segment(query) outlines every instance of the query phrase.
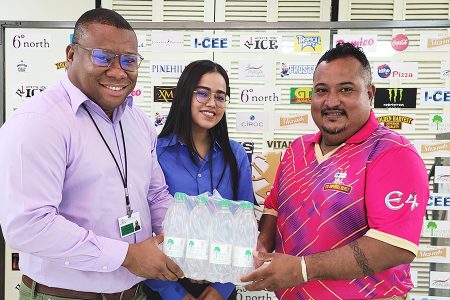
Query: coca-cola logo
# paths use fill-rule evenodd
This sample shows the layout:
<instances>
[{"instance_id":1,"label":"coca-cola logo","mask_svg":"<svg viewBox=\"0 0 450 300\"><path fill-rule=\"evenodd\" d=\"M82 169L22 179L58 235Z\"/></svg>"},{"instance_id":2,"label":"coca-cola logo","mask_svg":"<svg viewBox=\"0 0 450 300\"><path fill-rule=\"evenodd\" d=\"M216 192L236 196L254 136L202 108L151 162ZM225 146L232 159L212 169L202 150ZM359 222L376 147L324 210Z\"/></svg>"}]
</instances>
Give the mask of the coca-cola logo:
<instances>
[{"instance_id":1,"label":"coca-cola logo","mask_svg":"<svg viewBox=\"0 0 450 300\"><path fill-rule=\"evenodd\" d=\"M403 51L407 48L409 44L409 40L407 36L403 34L397 34L392 38L391 45L394 50L399 51Z\"/></svg>"}]
</instances>

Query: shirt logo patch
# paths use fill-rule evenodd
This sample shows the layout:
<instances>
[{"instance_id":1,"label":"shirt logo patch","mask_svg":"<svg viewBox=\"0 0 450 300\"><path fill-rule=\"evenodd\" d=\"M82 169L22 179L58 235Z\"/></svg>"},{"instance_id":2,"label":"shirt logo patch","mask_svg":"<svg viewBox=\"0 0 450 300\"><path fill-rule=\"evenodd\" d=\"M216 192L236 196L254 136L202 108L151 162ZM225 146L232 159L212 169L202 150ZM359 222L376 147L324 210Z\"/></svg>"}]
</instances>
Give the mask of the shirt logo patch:
<instances>
[{"instance_id":1,"label":"shirt logo patch","mask_svg":"<svg viewBox=\"0 0 450 300\"><path fill-rule=\"evenodd\" d=\"M385 204L388 209L393 210L397 210L401 209L404 205L411 205L410 209L411 209L412 212L417 206L418 208L419 204L417 201L417 196L416 192L414 192L407 197L405 201L403 197L401 196L405 195L400 191L393 191L389 193L388 193L385 198Z\"/></svg>"},{"instance_id":2,"label":"shirt logo patch","mask_svg":"<svg viewBox=\"0 0 450 300\"><path fill-rule=\"evenodd\" d=\"M347 177L347 175L346 171L339 171L341 172L337 172L334 176L335 179L334 179L333 183L328 183L324 185L324 190L334 190L347 193L347 194L350 193L352 188L350 186L343 184L343 180Z\"/></svg>"}]
</instances>

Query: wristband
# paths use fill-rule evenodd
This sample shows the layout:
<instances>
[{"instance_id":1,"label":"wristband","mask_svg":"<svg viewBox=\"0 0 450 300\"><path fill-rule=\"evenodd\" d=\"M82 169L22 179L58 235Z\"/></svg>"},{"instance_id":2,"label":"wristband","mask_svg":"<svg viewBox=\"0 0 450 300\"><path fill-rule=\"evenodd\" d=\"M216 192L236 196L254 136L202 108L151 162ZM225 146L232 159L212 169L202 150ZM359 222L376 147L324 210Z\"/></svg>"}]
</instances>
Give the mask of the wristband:
<instances>
[{"instance_id":1,"label":"wristband","mask_svg":"<svg viewBox=\"0 0 450 300\"><path fill-rule=\"evenodd\" d=\"M304 257L305 256L301 256L301 270L304 283L308 282L307 269L306 263Z\"/></svg>"}]
</instances>

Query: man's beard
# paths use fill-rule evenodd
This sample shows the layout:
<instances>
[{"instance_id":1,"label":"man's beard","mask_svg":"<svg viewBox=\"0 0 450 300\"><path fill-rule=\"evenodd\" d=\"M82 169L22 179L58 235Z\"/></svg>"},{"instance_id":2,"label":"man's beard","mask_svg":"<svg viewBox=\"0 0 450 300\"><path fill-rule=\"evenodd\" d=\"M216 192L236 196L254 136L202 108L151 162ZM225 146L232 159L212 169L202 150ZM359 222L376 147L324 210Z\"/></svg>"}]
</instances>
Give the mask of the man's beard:
<instances>
[{"instance_id":1,"label":"man's beard","mask_svg":"<svg viewBox=\"0 0 450 300\"><path fill-rule=\"evenodd\" d=\"M325 133L333 135L336 135L341 133L345 131L346 129L345 125L344 127L340 128L341 129L337 128L333 130L326 127L322 127L322 129Z\"/></svg>"}]
</instances>

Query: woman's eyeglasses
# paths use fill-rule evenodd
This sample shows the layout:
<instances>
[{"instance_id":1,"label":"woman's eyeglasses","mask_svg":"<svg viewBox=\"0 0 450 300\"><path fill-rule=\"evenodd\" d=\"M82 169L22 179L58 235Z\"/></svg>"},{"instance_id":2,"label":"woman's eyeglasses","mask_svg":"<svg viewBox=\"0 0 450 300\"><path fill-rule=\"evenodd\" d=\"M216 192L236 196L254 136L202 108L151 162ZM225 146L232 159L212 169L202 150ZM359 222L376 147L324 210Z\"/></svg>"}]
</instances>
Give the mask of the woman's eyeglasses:
<instances>
[{"instance_id":1,"label":"woman's eyeglasses","mask_svg":"<svg viewBox=\"0 0 450 300\"><path fill-rule=\"evenodd\" d=\"M143 58L140 54L117 54L110 50L84 47L77 43L73 43L72 46L76 46L80 48L90 52L91 56L91 60L94 65L102 67L109 67L113 64L116 57L119 57L119 64L123 70L132 72L137 71Z\"/></svg>"},{"instance_id":2,"label":"woman's eyeglasses","mask_svg":"<svg viewBox=\"0 0 450 300\"><path fill-rule=\"evenodd\" d=\"M230 102L229 97L226 93L220 92L218 92L214 93L207 89L198 88L192 92L196 94L196 100L201 103L204 104L210 101L212 95L214 95L214 100L216 104L219 108L225 108L229 102Z\"/></svg>"}]
</instances>

